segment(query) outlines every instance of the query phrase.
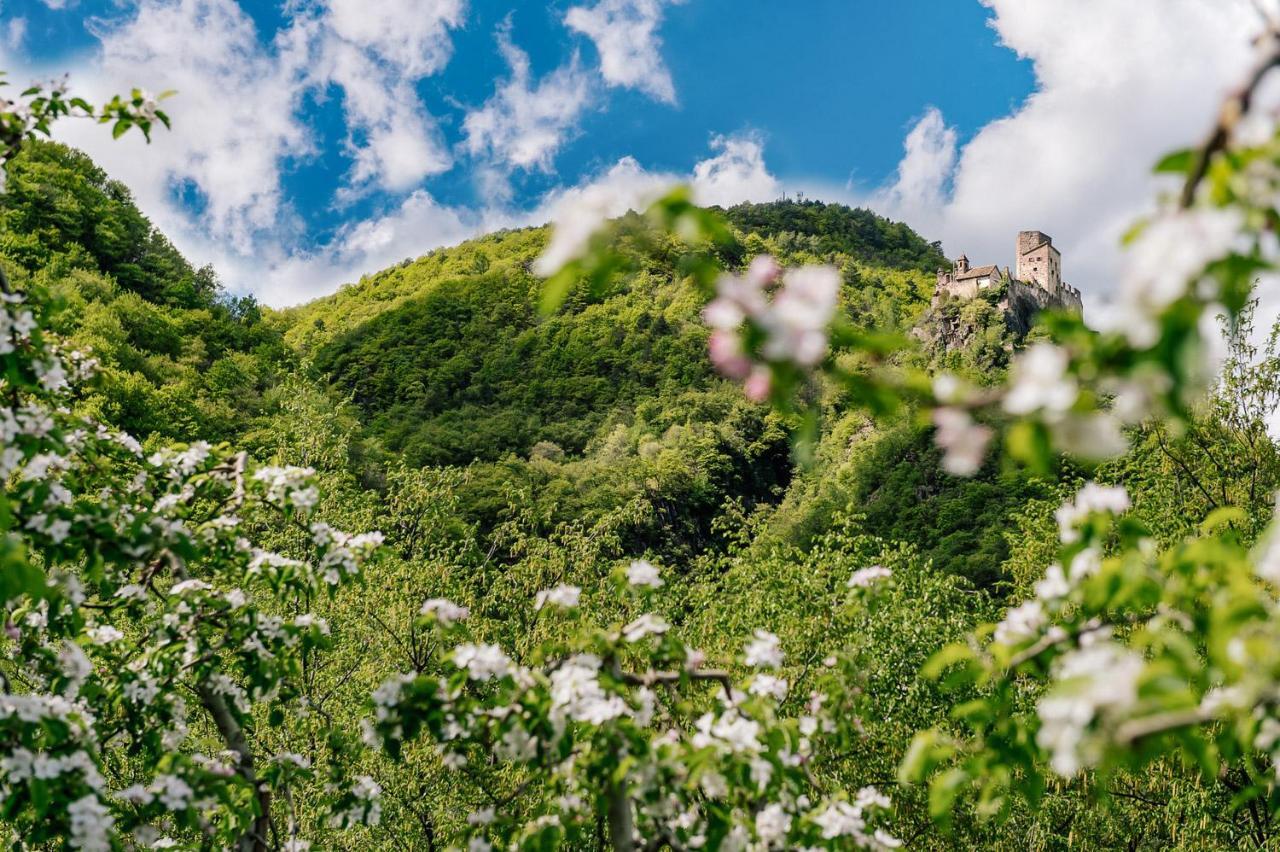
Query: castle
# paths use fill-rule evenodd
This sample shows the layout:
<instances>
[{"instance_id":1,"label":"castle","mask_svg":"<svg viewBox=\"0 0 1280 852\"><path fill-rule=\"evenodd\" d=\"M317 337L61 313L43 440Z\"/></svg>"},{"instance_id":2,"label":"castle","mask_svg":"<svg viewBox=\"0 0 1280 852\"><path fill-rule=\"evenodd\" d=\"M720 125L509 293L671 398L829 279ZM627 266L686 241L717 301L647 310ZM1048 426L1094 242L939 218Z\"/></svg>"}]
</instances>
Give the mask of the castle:
<instances>
[{"instance_id":1,"label":"castle","mask_svg":"<svg viewBox=\"0 0 1280 852\"><path fill-rule=\"evenodd\" d=\"M1061 252L1053 246L1051 237L1039 231L1022 231L1016 237L1016 274L1011 274L1007 266L1002 270L996 265L971 267L967 256L961 254L952 271L938 270L935 303L946 295L956 298L972 299L982 291L995 287L1004 289L1000 307L1007 313L1016 308L1020 313L1048 308L1063 308L1079 312L1083 309L1080 292L1061 278Z\"/></svg>"}]
</instances>

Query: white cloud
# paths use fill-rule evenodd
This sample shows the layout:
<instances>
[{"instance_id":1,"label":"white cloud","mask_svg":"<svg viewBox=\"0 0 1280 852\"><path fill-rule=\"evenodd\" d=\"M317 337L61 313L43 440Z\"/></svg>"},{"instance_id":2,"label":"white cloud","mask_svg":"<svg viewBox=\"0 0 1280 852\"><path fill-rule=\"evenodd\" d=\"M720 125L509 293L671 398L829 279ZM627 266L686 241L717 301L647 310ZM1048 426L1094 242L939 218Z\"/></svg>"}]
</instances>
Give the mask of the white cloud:
<instances>
[{"instance_id":1,"label":"white cloud","mask_svg":"<svg viewBox=\"0 0 1280 852\"><path fill-rule=\"evenodd\" d=\"M548 193L538 207L522 219L527 223L555 222L552 239L535 268L540 274L549 275L582 250L592 234L604 220L621 215L630 210L642 211L675 185L686 183L692 187L694 200L697 204L729 206L738 202L772 200L779 195L779 184L764 166L762 143L757 136L748 134L731 137L714 137L710 143L716 155L696 163L691 174L681 175L670 172L652 172L645 169L632 157L624 157L606 171L575 186Z\"/></svg>"},{"instance_id":2,"label":"white cloud","mask_svg":"<svg viewBox=\"0 0 1280 852\"><path fill-rule=\"evenodd\" d=\"M256 275L261 284L254 291L267 305L282 306L297 304L335 290L340 283L358 280L362 275L374 272L407 258L416 257L435 247L455 244L480 233L489 226L476 212L439 205L425 190L411 192L391 213L348 225L328 244L312 252L285 254L269 262L265 269L252 267L258 260L232 256L222 262L236 267L236 277Z\"/></svg>"},{"instance_id":3,"label":"white cloud","mask_svg":"<svg viewBox=\"0 0 1280 852\"><path fill-rule=\"evenodd\" d=\"M397 76L371 52L323 30L308 52L307 72L309 85L319 88L334 83L343 89L342 99L348 134L346 148L354 162L348 178L356 193L372 184L394 192L409 189L427 176L447 170L453 163L431 117L421 105L413 88L414 78L407 76ZM357 133L363 137L363 142L356 144Z\"/></svg>"},{"instance_id":4,"label":"white cloud","mask_svg":"<svg viewBox=\"0 0 1280 852\"><path fill-rule=\"evenodd\" d=\"M781 193L780 182L767 170L764 161L762 140L754 134L712 137L711 145L717 154L696 164L691 180L697 204L728 206L741 201L768 201L777 199Z\"/></svg>"},{"instance_id":5,"label":"white cloud","mask_svg":"<svg viewBox=\"0 0 1280 852\"><path fill-rule=\"evenodd\" d=\"M155 89L175 89L181 94L164 105L181 132L156 134L149 147L136 134L113 145L99 127L68 121L59 126L59 137L90 152L106 169L131 187L144 208L171 231L193 226L170 196L175 183L189 183L197 187L206 203L200 228L227 240L240 250L248 250L257 231L277 228L289 215L280 195L281 160L311 150L311 136L294 114L300 92L294 69L263 48L250 18L231 0L142 0L131 18L97 31L103 45L99 62L74 74L75 85L89 88L98 100L141 83Z\"/></svg>"},{"instance_id":6,"label":"white cloud","mask_svg":"<svg viewBox=\"0 0 1280 852\"><path fill-rule=\"evenodd\" d=\"M440 71L450 59L449 30L462 24L464 0L398 0L369 5L342 0L291 6L289 23L268 42L234 0L140 0L119 17L90 25L102 48L71 70L75 89L98 102L140 83L154 90L175 89L179 95L164 103L176 130L156 133L149 147L135 133L113 143L98 125L66 121L57 126L57 138L89 152L110 174L130 187L139 205L196 264L212 262L233 289L253 290L270 303L285 303L331 290L342 280L433 244L460 240L468 213L438 207L422 192L411 193L389 214L343 228L327 245L311 251L288 248L304 238L304 228L285 195L282 180L291 163L317 154L320 142L299 112L305 94L324 98L335 85L340 96L347 133L345 148L353 163L345 186L336 188L334 199L340 203L375 186L398 192L413 190L423 177L449 168L452 160L435 124L412 87L419 77ZM48 72L10 53L0 59L18 77ZM195 213L176 197L175 189L198 191L201 208ZM0 30L0 54L7 49Z\"/></svg>"},{"instance_id":7,"label":"white cloud","mask_svg":"<svg viewBox=\"0 0 1280 852\"><path fill-rule=\"evenodd\" d=\"M551 221L555 223L551 241L534 266L539 275L550 275L583 250L592 235L605 220L622 215L631 210L642 211L680 180L675 175L647 172L633 157L624 157L604 173L579 185L550 192L528 218L534 223Z\"/></svg>"},{"instance_id":8,"label":"white cloud","mask_svg":"<svg viewBox=\"0 0 1280 852\"><path fill-rule=\"evenodd\" d=\"M572 7L564 18L566 26L585 35L593 41L599 53L601 74L609 85L640 90L661 101L675 104L676 96L673 81L661 55L661 41L657 34L668 0L602 0L593 7Z\"/></svg>"},{"instance_id":9,"label":"white cloud","mask_svg":"<svg viewBox=\"0 0 1280 852\"><path fill-rule=\"evenodd\" d=\"M439 72L446 64L453 50L448 29L462 26L466 4L463 0L380 0L371 3L367 0L326 0L326 22L335 35L348 42L370 51L382 59L397 66L404 75L420 78Z\"/></svg>"},{"instance_id":10,"label":"white cloud","mask_svg":"<svg viewBox=\"0 0 1280 852\"><path fill-rule=\"evenodd\" d=\"M630 210L642 210L677 183L690 183L698 203L731 205L738 202L772 200L779 192L777 180L765 169L761 140L752 134L712 139L713 155L696 163L689 173L647 170L633 157L624 157L608 168L573 185L548 191L534 206L524 210L501 203L482 210L443 206L422 190L412 193L393 212L344 227L329 245L308 254L283 255L264 262L228 255L215 262L219 269L227 269L235 280L257 280L256 294L270 305L290 305L333 291L338 285L402 260L497 229L555 222L588 227L600 219L618 216Z\"/></svg>"},{"instance_id":11,"label":"white cloud","mask_svg":"<svg viewBox=\"0 0 1280 852\"><path fill-rule=\"evenodd\" d=\"M577 127L579 118L590 102L592 93L588 75L582 70L577 56L532 86L529 56L511 41L509 19L497 32L499 49L510 68L510 77L497 85L495 92L482 107L469 113L464 120L465 148L472 156L485 157L511 168L551 170L553 158Z\"/></svg>"},{"instance_id":12,"label":"white cloud","mask_svg":"<svg viewBox=\"0 0 1280 852\"><path fill-rule=\"evenodd\" d=\"M1013 240L1017 230L1035 228L1050 233L1063 252L1065 277L1084 291L1088 310L1110 291L1120 265L1119 236L1151 203L1160 184L1151 174L1151 165L1167 150L1195 143L1207 128L1223 93L1239 80L1251 56L1247 46L1259 23L1249 0L1127 0L983 0L995 13L993 25L1003 44L1034 63L1038 89L1014 114L985 126L962 148L954 171L945 170L950 133L937 113L929 111L911 133L896 184L873 198L887 212L923 229L936 227L951 254L965 252L977 262L1012 264Z\"/></svg>"},{"instance_id":13,"label":"white cloud","mask_svg":"<svg viewBox=\"0 0 1280 852\"><path fill-rule=\"evenodd\" d=\"M20 48L25 38L27 29L27 20L22 17L14 17L7 22L3 27L3 42L6 47L11 50L16 50Z\"/></svg>"},{"instance_id":14,"label":"white cloud","mask_svg":"<svg viewBox=\"0 0 1280 852\"><path fill-rule=\"evenodd\" d=\"M890 215L909 214L911 226L923 233L938 231L946 199L947 183L955 167L957 152L957 136L955 130L946 126L944 118L938 109L930 107L907 135L904 145L904 155L899 165L894 182L875 195L871 201L872 205Z\"/></svg>"},{"instance_id":15,"label":"white cloud","mask_svg":"<svg viewBox=\"0 0 1280 852\"><path fill-rule=\"evenodd\" d=\"M309 84L319 88L333 83L341 87L348 130L347 150L354 160L346 195L357 194L370 185L397 192L410 189L427 176L448 170L453 163L432 117L413 88L419 79L442 71L453 53L449 30L463 25L465 6L464 0L382 0L375 4L360 0L326 0L318 20L295 19L294 30L310 31ZM357 134L364 138L361 144L356 143Z\"/></svg>"}]
</instances>

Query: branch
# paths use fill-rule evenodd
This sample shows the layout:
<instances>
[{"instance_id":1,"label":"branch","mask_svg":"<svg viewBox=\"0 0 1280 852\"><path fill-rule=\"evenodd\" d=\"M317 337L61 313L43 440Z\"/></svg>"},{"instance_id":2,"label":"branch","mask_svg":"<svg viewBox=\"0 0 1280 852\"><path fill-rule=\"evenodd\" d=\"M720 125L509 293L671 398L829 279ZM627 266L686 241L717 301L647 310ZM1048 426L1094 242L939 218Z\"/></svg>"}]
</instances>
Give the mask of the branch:
<instances>
[{"instance_id":1,"label":"branch","mask_svg":"<svg viewBox=\"0 0 1280 852\"><path fill-rule=\"evenodd\" d=\"M195 687L203 705L210 714L228 749L237 755L239 772L256 794L260 811L251 831L241 836L236 848L242 852L261 852L268 848L265 839L272 828L270 813L271 794L269 789L260 788L257 782L253 754L240 725L231 711L223 695L216 693L204 682L200 682Z\"/></svg>"},{"instance_id":2,"label":"branch","mask_svg":"<svg viewBox=\"0 0 1280 852\"><path fill-rule=\"evenodd\" d=\"M636 674L622 671L615 661L613 661L613 676L629 685L652 686L656 684L669 685L678 683L684 676L696 681L715 681L721 685L727 698L732 701L733 691L733 682L728 672L717 669L696 670L682 673L673 671L657 670L650 670L642 674Z\"/></svg>"},{"instance_id":3,"label":"branch","mask_svg":"<svg viewBox=\"0 0 1280 852\"><path fill-rule=\"evenodd\" d=\"M1012 672L1022 665L1038 656L1046 650L1069 641L1077 641L1082 637L1108 628L1112 626L1109 622L1088 623L1073 633L1065 632L1061 634L1046 633L1036 642L1013 657L1007 667L1006 672Z\"/></svg>"},{"instance_id":4,"label":"branch","mask_svg":"<svg viewBox=\"0 0 1280 852\"><path fill-rule=\"evenodd\" d=\"M201 680L195 684L196 692L205 708L210 714L220 735L230 751L236 754L239 772L256 794L259 812L251 830L241 836L236 845L238 852L265 852L268 848L267 837L274 829L270 815L271 799L270 788L258 786L253 753L242 728L222 694L214 692L205 681ZM161 557L167 556L174 574L180 581L188 579L189 575L181 559L170 551L164 550Z\"/></svg>"},{"instance_id":5,"label":"branch","mask_svg":"<svg viewBox=\"0 0 1280 852\"><path fill-rule=\"evenodd\" d=\"M1113 738L1116 743L1127 746L1140 739L1182 728L1202 724L1215 718L1213 714L1199 707L1166 712L1127 721L1118 727Z\"/></svg>"},{"instance_id":6,"label":"branch","mask_svg":"<svg viewBox=\"0 0 1280 852\"><path fill-rule=\"evenodd\" d=\"M606 791L608 810L609 837L615 852L634 852L634 828L631 809L631 803L625 787L625 777L619 781L611 775Z\"/></svg>"},{"instance_id":7,"label":"branch","mask_svg":"<svg viewBox=\"0 0 1280 852\"><path fill-rule=\"evenodd\" d=\"M1265 45L1244 83L1224 101L1215 124L1198 150L1193 168L1189 174L1181 192L1180 207L1187 209L1193 206L1197 190L1207 174L1212 157L1225 149L1237 124L1249 111L1255 94L1262 81L1273 68L1280 66L1280 30L1272 20L1258 40L1260 45Z\"/></svg>"}]
</instances>

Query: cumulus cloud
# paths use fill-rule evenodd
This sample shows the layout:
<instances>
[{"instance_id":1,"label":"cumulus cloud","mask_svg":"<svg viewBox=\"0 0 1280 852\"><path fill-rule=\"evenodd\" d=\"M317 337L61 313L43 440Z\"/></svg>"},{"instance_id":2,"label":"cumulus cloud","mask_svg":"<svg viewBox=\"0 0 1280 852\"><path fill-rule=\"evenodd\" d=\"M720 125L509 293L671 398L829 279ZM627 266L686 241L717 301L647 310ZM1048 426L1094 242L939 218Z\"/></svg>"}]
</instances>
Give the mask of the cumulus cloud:
<instances>
[{"instance_id":1,"label":"cumulus cloud","mask_svg":"<svg viewBox=\"0 0 1280 852\"><path fill-rule=\"evenodd\" d=\"M642 211L679 181L675 175L646 171L633 157L625 157L599 176L572 187L552 191L527 218L534 222L550 221L555 223L551 241L535 265L535 273L545 276L550 275L583 250L592 235L605 220L622 215L631 210Z\"/></svg>"},{"instance_id":2,"label":"cumulus cloud","mask_svg":"<svg viewBox=\"0 0 1280 852\"><path fill-rule=\"evenodd\" d=\"M644 209L676 184L690 183L698 203L730 205L741 201L770 201L780 193L778 180L764 166L763 144L757 135L712 138L712 155L697 162L689 172L648 170L632 157L623 157L611 166L576 183L552 189L526 210L503 205L474 209L441 205L423 190L414 191L389 213L345 226L328 245L308 253L280 254L255 268L246 265L246 259L226 252L218 256L216 244L207 246L219 269L228 269L234 277L257 275L259 297L269 304L280 306L295 304L336 289L339 284L435 248L452 245L495 229L556 222L563 260L601 220Z\"/></svg>"},{"instance_id":3,"label":"cumulus cloud","mask_svg":"<svg viewBox=\"0 0 1280 852\"><path fill-rule=\"evenodd\" d=\"M439 246L456 244L489 228L491 224L474 211L441 205L424 190L415 190L389 213L347 225L326 245L309 252L282 253L255 270L251 265L259 261L233 255L225 256L218 264L219 269L226 267L239 277L257 275L261 283L257 289L258 298L274 306L294 305L333 291L342 283L358 280L361 276Z\"/></svg>"},{"instance_id":4,"label":"cumulus cloud","mask_svg":"<svg viewBox=\"0 0 1280 852\"><path fill-rule=\"evenodd\" d=\"M593 7L578 6L570 9L564 19L566 26L590 38L594 43L600 56L600 72L608 85L640 90L661 101L675 104L676 96L673 81L661 54L662 41L657 34L668 0L601 0Z\"/></svg>"},{"instance_id":5,"label":"cumulus cloud","mask_svg":"<svg viewBox=\"0 0 1280 852\"><path fill-rule=\"evenodd\" d=\"M465 148L473 156L489 158L507 167L550 171L554 156L577 128L579 119L591 99L590 79L581 67L577 56L536 83L532 82L528 55L511 41L510 19L497 32L499 49L510 69L510 77L498 83L494 93L481 108L471 111L464 120Z\"/></svg>"},{"instance_id":6,"label":"cumulus cloud","mask_svg":"<svg viewBox=\"0 0 1280 852\"><path fill-rule=\"evenodd\" d=\"M369 51L381 59L394 65L405 75L418 78L436 73L444 67L453 51L449 29L462 26L466 4L461 0L383 0L372 4L366 0L325 0L325 21L334 34L346 42Z\"/></svg>"},{"instance_id":7,"label":"cumulus cloud","mask_svg":"<svg viewBox=\"0 0 1280 852\"><path fill-rule=\"evenodd\" d=\"M717 154L696 164L691 180L697 204L728 206L741 201L766 201L776 199L781 193L780 183L768 170L764 162L763 143L756 134L745 134L734 136L715 136L710 143Z\"/></svg>"},{"instance_id":8,"label":"cumulus cloud","mask_svg":"<svg viewBox=\"0 0 1280 852\"><path fill-rule=\"evenodd\" d=\"M765 168L762 143L758 136L748 134L731 137L712 137L711 146L716 154L695 164L691 174L645 170L633 157L624 157L607 170L574 186L550 192L536 209L522 218L527 223L554 222L552 240L534 268L539 274L549 275L582 250L592 234L606 219L622 215L630 210L641 211L676 185L687 182L692 188L694 201L699 204L728 206L739 202L773 200L779 193L778 181Z\"/></svg>"},{"instance_id":9,"label":"cumulus cloud","mask_svg":"<svg viewBox=\"0 0 1280 852\"><path fill-rule=\"evenodd\" d=\"M288 214L280 193L281 162L285 157L310 150L313 139L294 114L299 92L294 69L263 48L250 18L232 0L143 0L129 19L98 28L103 50L97 67L75 75L76 86L89 88L98 100L144 80L159 89L177 89L182 95L164 104L182 133L159 133L149 148L136 135L111 145L98 127L69 121L59 126L59 138L90 151L111 174L131 186L144 208L168 227L184 224L185 216L170 196L175 183L196 188L204 200L203 228L247 251L257 230L277 227Z\"/></svg>"},{"instance_id":10,"label":"cumulus cloud","mask_svg":"<svg viewBox=\"0 0 1280 852\"><path fill-rule=\"evenodd\" d=\"M286 248L303 241L304 229L281 185L286 168L319 152L321 142L299 112L305 96L340 96L351 168L334 199L340 203L375 187L399 193L415 189L424 177L450 168L453 160L432 117L413 88L417 79L443 70L453 52L448 31L463 24L464 0L390 0L372 6L352 0L327 0L291 6L287 25L267 40L235 0L139 0L120 16L89 25L101 48L72 69L76 90L99 102L142 81L156 89L176 89L180 95L165 103L176 131L155 134L149 147L134 133L114 143L91 123L65 122L57 126L57 138L89 152L111 175L129 185L141 207L195 263L213 262L231 287L254 290L268 301L288 301L329 290L363 262L378 263L396 254L412 254L403 242L379 240L388 230L456 241L464 214L434 206L423 193L392 202L392 213L341 229L325 247L309 250ZM0 38L3 65L19 76L45 71L12 54L12 21ZM194 210L178 196L200 198Z\"/></svg>"},{"instance_id":11,"label":"cumulus cloud","mask_svg":"<svg viewBox=\"0 0 1280 852\"><path fill-rule=\"evenodd\" d=\"M957 135L955 129L947 126L941 111L931 106L906 136L903 157L899 164L894 181L875 195L871 201L872 206L892 216L909 218L911 226L924 233L931 233L939 228L946 199L947 186L955 166L957 154Z\"/></svg>"},{"instance_id":12,"label":"cumulus cloud","mask_svg":"<svg viewBox=\"0 0 1280 852\"><path fill-rule=\"evenodd\" d=\"M27 20L22 17L12 17L3 27L0 37L7 48L13 50L20 48L25 38L27 30Z\"/></svg>"},{"instance_id":13,"label":"cumulus cloud","mask_svg":"<svg viewBox=\"0 0 1280 852\"><path fill-rule=\"evenodd\" d=\"M348 132L346 149L354 161L347 195L356 194L371 184L390 191L409 190L424 178L451 168L452 160L429 111L422 104L414 88L419 79L442 71L453 53L449 30L463 24L465 5L462 0L388 0L373 4L357 0L325 0L322 13L316 19L296 18L293 25L308 57L306 64L307 83L317 90L334 83L342 89Z\"/></svg>"},{"instance_id":14,"label":"cumulus cloud","mask_svg":"<svg viewBox=\"0 0 1280 852\"><path fill-rule=\"evenodd\" d=\"M976 261L1012 264L1012 240L1019 229L1037 228L1051 234L1064 253L1064 273L1093 306L1110 291L1120 265L1119 236L1150 204L1159 185L1151 174L1151 165L1169 149L1196 142L1207 127L1224 92L1240 78L1251 57L1247 46L1259 23L1249 0L1129 0L982 0L995 13L992 24L1002 43L1034 64L1038 89L1012 114L981 129L960 151L954 169L947 168L954 134L936 111L928 111L908 136L907 149L895 183L871 199L889 213L942 238L951 254L965 252Z\"/></svg>"}]
</instances>

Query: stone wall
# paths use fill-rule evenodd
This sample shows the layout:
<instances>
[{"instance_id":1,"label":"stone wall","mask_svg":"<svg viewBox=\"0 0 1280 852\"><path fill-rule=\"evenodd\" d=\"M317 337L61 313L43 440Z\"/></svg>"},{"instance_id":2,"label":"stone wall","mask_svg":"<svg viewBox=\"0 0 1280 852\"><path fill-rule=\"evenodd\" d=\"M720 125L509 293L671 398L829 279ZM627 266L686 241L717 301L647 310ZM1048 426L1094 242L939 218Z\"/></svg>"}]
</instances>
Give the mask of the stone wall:
<instances>
[{"instance_id":1,"label":"stone wall","mask_svg":"<svg viewBox=\"0 0 1280 852\"><path fill-rule=\"evenodd\" d=\"M1006 325L1020 337L1029 332L1033 325L1036 316L1040 311L1050 308L1063 306L1042 288L1034 284L1027 284L1020 281L1011 281L1006 284L1004 296L998 304L998 308L1004 313Z\"/></svg>"}]
</instances>

